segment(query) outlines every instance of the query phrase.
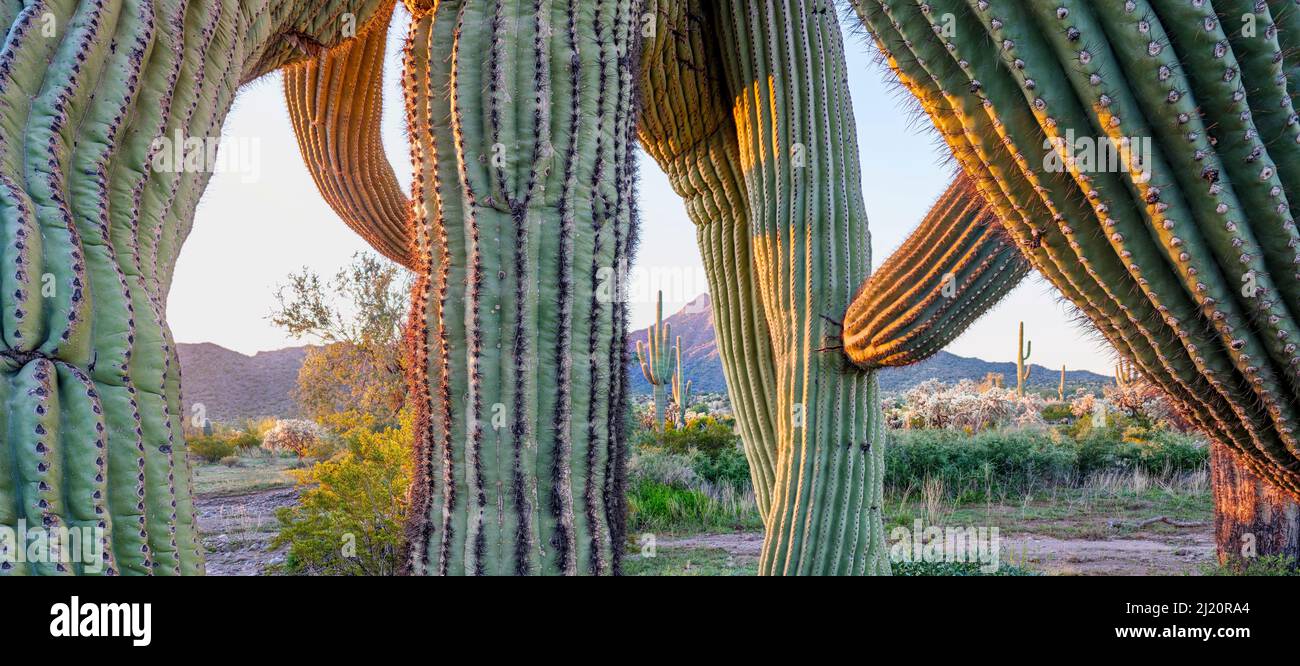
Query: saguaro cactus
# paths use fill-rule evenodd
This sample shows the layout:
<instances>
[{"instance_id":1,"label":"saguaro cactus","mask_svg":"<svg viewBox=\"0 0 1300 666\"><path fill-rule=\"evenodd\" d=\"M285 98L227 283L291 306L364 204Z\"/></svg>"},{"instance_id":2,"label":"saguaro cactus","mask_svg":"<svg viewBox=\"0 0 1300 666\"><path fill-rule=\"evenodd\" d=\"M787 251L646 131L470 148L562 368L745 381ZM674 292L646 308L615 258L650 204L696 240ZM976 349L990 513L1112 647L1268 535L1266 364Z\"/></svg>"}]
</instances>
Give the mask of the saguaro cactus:
<instances>
[{"instance_id":1,"label":"saguaro cactus","mask_svg":"<svg viewBox=\"0 0 1300 666\"><path fill-rule=\"evenodd\" d=\"M672 391L676 414L676 424L678 428L684 428L686 424L686 409L690 396L691 380L684 380L684 368L682 362L681 336L676 336L674 348L676 359L676 366L672 379Z\"/></svg>"},{"instance_id":2,"label":"saguaro cactus","mask_svg":"<svg viewBox=\"0 0 1300 666\"><path fill-rule=\"evenodd\" d=\"M1026 267L964 179L958 179L900 251L864 286L871 261L839 28L834 11L818 3L722 2L659 0L654 3L654 28L642 67L641 137L648 152L664 169L693 219L714 302L718 344L766 531L759 572L766 574L853 574L889 572L881 518L882 420L874 373L855 368L843 354L869 354L876 366L917 361L960 333L972 318L1018 282Z\"/></svg>"},{"instance_id":3,"label":"saguaro cactus","mask_svg":"<svg viewBox=\"0 0 1300 666\"><path fill-rule=\"evenodd\" d=\"M1117 386L1124 388L1132 386L1137 381L1141 379L1140 373L1132 362L1121 358L1115 365L1115 377Z\"/></svg>"},{"instance_id":4,"label":"saguaro cactus","mask_svg":"<svg viewBox=\"0 0 1300 666\"><path fill-rule=\"evenodd\" d=\"M37 3L0 2L0 26L8 26L0 55L0 443L0 525L33 529L88 528L99 532L103 561L0 562L0 574L196 574L204 570L195 521L182 423L190 411L181 404L180 370L166 320L167 296L175 263L213 166L208 140L220 137L222 123L240 84L304 56L297 44L334 44L344 39L349 25L364 25L383 3L375 1L55 0Z\"/></svg>"},{"instance_id":5,"label":"saguaro cactus","mask_svg":"<svg viewBox=\"0 0 1300 666\"><path fill-rule=\"evenodd\" d=\"M657 430L664 427L667 386L674 381L672 361L668 345L672 326L663 322L662 317L663 298L661 290L658 294L655 323L648 329L645 345L639 340L636 344L636 353L643 375L652 387L654 406L654 418L653 427ZM673 384L674 395L676 392L676 384Z\"/></svg>"},{"instance_id":6,"label":"saguaro cactus","mask_svg":"<svg viewBox=\"0 0 1300 666\"><path fill-rule=\"evenodd\" d=\"M1299 389L1300 254L1295 215L1300 193L1300 128L1291 99L1300 60L1300 17L1292 3L1245 0L1064 0L1024 3L1011 0L854 0L854 4L899 79L914 95L1032 263L1097 326L1098 330L1211 437L1231 449L1249 472L1300 498L1300 414L1293 398Z\"/></svg>"},{"instance_id":7,"label":"saguaro cactus","mask_svg":"<svg viewBox=\"0 0 1300 666\"><path fill-rule=\"evenodd\" d=\"M413 17L406 48L404 91L415 181L412 190L418 280L412 326L417 460L412 496L408 571L419 574L618 573L625 540L623 532L628 360L624 268L631 259L636 229L633 70L642 36L639 2L463 3L408 1Z\"/></svg>"},{"instance_id":8,"label":"saguaro cactus","mask_svg":"<svg viewBox=\"0 0 1300 666\"><path fill-rule=\"evenodd\" d=\"M1032 366L1027 364L1032 348L1032 341L1026 341L1024 335L1024 323L1020 321L1018 333L1018 345L1016 354L1017 372L1017 397L1024 397L1024 391L1032 370Z\"/></svg>"},{"instance_id":9,"label":"saguaro cactus","mask_svg":"<svg viewBox=\"0 0 1300 666\"><path fill-rule=\"evenodd\" d=\"M1058 389L1058 401L1065 401L1065 388L1066 366L1063 364L1061 368Z\"/></svg>"}]
</instances>

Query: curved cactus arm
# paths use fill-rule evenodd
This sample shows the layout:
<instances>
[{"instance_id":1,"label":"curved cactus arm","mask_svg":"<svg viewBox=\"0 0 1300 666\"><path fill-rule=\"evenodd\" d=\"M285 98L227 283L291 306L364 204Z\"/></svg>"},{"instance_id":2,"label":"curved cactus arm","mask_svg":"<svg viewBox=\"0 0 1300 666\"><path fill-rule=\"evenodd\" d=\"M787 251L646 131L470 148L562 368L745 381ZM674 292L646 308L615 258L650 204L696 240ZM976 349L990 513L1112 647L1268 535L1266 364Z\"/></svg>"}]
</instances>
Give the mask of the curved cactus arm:
<instances>
[{"instance_id":1,"label":"curved cactus arm","mask_svg":"<svg viewBox=\"0 0 1300 666\"><path fill-rule=\"evenodd\" d=\"M715 21L707 0L649 0L643 9L652 29L643 50L640 85L642 98L637 126L642 145L665 172L697 228L697 242L708 281L716 341L737 426L744 447L760 513L766 516L776 475L777 441L777 370L760 285L754 269L748 199L741 169L740 150L730 101L724 87L721 52L711 27Z\"/></svg>"},{"instance_id":2,"label":"curved cactus arm","mask_svg":"<svg viewBox=\"0 0 1300 666\"><path fill-rule=\"evenodd\" d=\"M323 197L345 222L380 253L407 268L414 269L412 233L409 228L410 201L401 188L384 151L380 135L383 71L387 33L393 10L391 4L358 30L356 37L283 70L284 94L303 159Z\"/></svg>"},{"instance_id":3,"label":"curved cactus arm","mask_svg":"<svg viewBox=\"0 0 1300 666\"><path fill-rule=\"evenodd\" d=\"M1287 61L1261 11L1261 40L1230 38L1215 12L1267 10L1266 3L1098 2L1013 3L988 0L917 2L909 0L857 0L855 6L895 68L914 90L966 169L995 207L1010 203L1020 220L999 213L1003 221L1030 231L1048 251L1034 263L1129 358L1212 436L1245 453L1253 470L1295 493L1300 487L1295 408L1286 397L1295 393L1295 226L1290 213L1293 141L1268 139L1291 131L1264 107L1283 108L1285 82L1275 63ZM1126 160L1118 170L1079 163L1070 150L1076 137L1147 140L1142 161ZM1006 147L978 145L988 137L999 137ZM948 29L935 29L946 16L956 21Z\"/></svg>"},{"instance_id":4,"label":"curved cactus arm","mask_svg":"<svg viewBox=\"0 0 1300 666\"><path fill-rule=\"evenodd\" d=\"M187 413L180 396L180 372L166 317L167 295L176 260L212 168L210 147L241 83L266 72L261 63L288 63L297 56L279 36L308 30L321 43L337 42L345 15L367 18L380 3L361 0L314 3L310 9L282 0L268 0L254 16L239 3L214 0L54 0L17 7L8 1L0 7L6 38L0 49L0 354L0 523L8 527L89 527L103 532L103 562L44 563L23 569L0 562L0 573L51 573L190 574L204 571L181 424ZM176 142L196 140L201 150Z\"/></svg>"},{"instance_id":5,"label":"curved cactus arm","mask_svg":"<svg viewBox=\"0 0 1300 666\"><path fill-rule=\"evenodd\" d=\"M968 178L959 174L917 228L877 271L863 284L845 316L843 341L846 355L857 365L864 368L907 365L931 356L965 331L972 322L1014 288L1029 271L1029 266Z\"/></svg>"}]
</instances>

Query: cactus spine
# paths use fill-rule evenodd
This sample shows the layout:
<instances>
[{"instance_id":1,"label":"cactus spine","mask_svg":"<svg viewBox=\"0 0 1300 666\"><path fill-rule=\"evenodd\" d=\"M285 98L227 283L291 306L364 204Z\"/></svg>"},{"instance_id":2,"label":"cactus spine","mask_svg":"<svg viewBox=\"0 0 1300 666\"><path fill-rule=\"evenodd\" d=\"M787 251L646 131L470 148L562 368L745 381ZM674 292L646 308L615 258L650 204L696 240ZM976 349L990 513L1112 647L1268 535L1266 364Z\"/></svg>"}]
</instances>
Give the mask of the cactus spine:
<instances>
[{"instance_id":1,"label":"cactus spine","mask_svg":"<svg viewBox=\"0 0 1300 666\"><path fill-rule=\"evenodd\" d=\"M705 2L698 0L655 0L656 30L645 54L640 134L648 153L664 168L694 222L714 301L719 346L766 533L759 571L764 574L859 574L888 572L880 511L883 426L873 368L915 361L936 350L1024 276L1024 265L965 182L957 182L907 242L907 258L894 259L866 284L870 255L840 33L835 12L806 4L793 7L767 2ZM864 359L860 369L848 362L857 353ZM787 46L801 55L793 61L783 51Z\"/></svg>"},{"instance_id":2,"label":"cactus spine","mask_svg":"<svg viewBox=\"0 0 1300 666\"><path fill-rule=\"evenodd\" d=\"M411 327L417 428L407 571L417 574L605 574L620 572L623 536L628 360L624 270L634 248L636 223L633 112L636 102L631 64L639 61L640 2L409 2L413 17L406 45L404 87L414 180L416 295Z\"/></svg>"},{"instance_id":3,"label":"cactus spine","mask_svg":"<svg viewBox=\"0 0 1300 666\"><path fill-rule=\"evenodd\" d=\"M673 400L676 412L676 426L683 429L686 425L686 409L689 399L691 387L691 380L684 380L684 368L682 362L681 336L676 336L675 343L676 367L672 380L672 386Z\"/></svg>"},{"instance_id":4,"label":"cactus spine","mask_svg":"<svg viewBox=\"0 0 1300 666\"><path fill-rule=\"evenodd\" d=\"M1029 259L1149 381L1162 389L1208 436L1232 450L1248 472L1300 498L1300 410L1293 398L1300 390L1300 323L1299 233L1294 222L1300 193L1300 132L1291 98L1299 56L1294 30L1277 30L1297 24L1296 8L1283 2L1148 0L1064 0L1024 3L1007 0L852 0L855 7L903 84L912 92ZM1120 168L1107 168L1075 150L1080 136L1120 155ZM1235 28L1237 16L1257 27L1255 35Z\"/></svg>"},{"instance_id":5,"label":"cactus spine","mask_svg":"<svg viewBox=\"0 0 1300 666\"><path fill-rule=\"evenodd\" d=\"M1029 378L1032 367L1027 362L1031 353L1032 345L1032 341L1026 342L1024 335L1024 324L1020 321L1018 336L1018 346L1016 355L1017 359L1017 397L1024 397L1024 391Z\"/></svg>"},{"instance_id":6,"label":"cactus spine","mask_svg":"<svg viewBox=\"0 0 1300 666\"><path fill-rule=\"evenodd\" d=\"M181 402L180 371L166 318L166 303L175 263L210 173L206 165L174 160L177 151L194 152L175 140L216 138L239 85L303 56L281 36L311 30L319 40L340 41L345 12L363 24L384 2L334 1L307 3L271 0L253 14L236 2L209 0L60 0L34 4L0 2L0 24L8 27L0 55L0 311L0 525L12 528L91 528L102 541L101 562L15 562L0 555L0 574L199 574L203 569L182 426L188 413Z\"/></svg>"},{"instance_id":7,"label":"cactus spine","mask_svg":"<svg viewBox=\"0 0 1300 666\"><path fill-rule=\"evenodd\" d=\"M641 340L636 342L636 354L644 377L652 386L654 406L654 416L653 429L658 430L664 428L667 387L671 383L675 398L677 390L668 343L671 333L671 325L663 322L662 312L663 304L663 296L661 290L658 294L655 323L647 332L647 339L643 348ZM680 368L680 351L678 350L678 365ZM676 341L680 344L680 338Z\"/></svg>"}]
</instances>

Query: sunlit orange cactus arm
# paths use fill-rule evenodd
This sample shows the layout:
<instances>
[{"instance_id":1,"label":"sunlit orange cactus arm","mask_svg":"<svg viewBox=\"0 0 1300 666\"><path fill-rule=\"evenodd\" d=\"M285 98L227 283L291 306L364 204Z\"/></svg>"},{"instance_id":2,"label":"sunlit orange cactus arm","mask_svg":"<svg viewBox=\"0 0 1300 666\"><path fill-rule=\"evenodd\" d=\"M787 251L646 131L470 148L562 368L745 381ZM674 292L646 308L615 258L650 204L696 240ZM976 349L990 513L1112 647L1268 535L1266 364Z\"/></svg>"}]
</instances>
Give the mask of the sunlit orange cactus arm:
<instances>
[{"instance_id":1,"label":"sunlit orange cactus arm","mask_svg":"<svg viewBox=\"0 0 1300 666\"><path fill-rule=\"evenodd\" d=\"M380 253L407 268L414 268L408 219L409 200L401 188L383 148L380 134L383 70L387 32L393 9L393 2L362 27L356 37L328 50L322 50L312 59L284 68L284 90L293 126L304 160L323 197L345 222Z\"/></svg>"}]
</instances>

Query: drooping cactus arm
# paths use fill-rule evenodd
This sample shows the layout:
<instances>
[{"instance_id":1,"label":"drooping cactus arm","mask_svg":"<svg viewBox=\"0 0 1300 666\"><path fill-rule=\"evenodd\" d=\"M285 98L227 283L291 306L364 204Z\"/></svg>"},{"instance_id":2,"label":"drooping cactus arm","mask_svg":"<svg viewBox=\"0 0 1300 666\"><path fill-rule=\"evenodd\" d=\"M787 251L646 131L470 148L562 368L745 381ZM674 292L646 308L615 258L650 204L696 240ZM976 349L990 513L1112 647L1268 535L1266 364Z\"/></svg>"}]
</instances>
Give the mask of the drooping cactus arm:
<instances>
[{"instance_id":1,"label":"drooping cactus arm","mask_svg":"<svg viewBox=\"0 0 1300 666\"><path fill-rule=\"evenodd\" d=\"M844 318L844 351L855 364L865 368L904 365L917 362L935 353L959 336L971 323L1017 285L1030 268L971 182L960 173L918 227L876 272L863 284Z\"/></svg>"},{"instance_id":2,"label":"drooping cactus arm","mask_svg":"<svg viewBox=\"0 0 1300 666\"><path fill-rule=\"evenodd\" d=\"M741 172L738 140L723 77L721 50L714 36L712 11L704 0L656 0L646 3L645 14L654 16L643 54L640 83L642 99L638 129L642 145L666 173L675 191L683 198L688 216L696 224L698 245L708 281L716 339L737 424L746 453L760 513L766 516L775 479L777 448L777 372L759 284L753 266L748 197Z\"/></svg>"},{"instance_id":3,"label":"drooping cactus arm","mask_svg":"<svg viewBox=\"0 0 1300 666\"><path fill-rule=\"evenodd\" d=\"M1034 262L1129 357L1216 438L1248 454L1253 470L1294 492L1300 488L1295 432L1294 299L1294 222L1290 219L1289 156L1294 146L1268 142L1267 122L1277 132L1282 127L1265 107L1283 108L1276 67L1260 64L1286 60L1274 39L1230 40L1214 11L1252 10L1248 3L1106 2L1005 3L982 0L925 3L865 0L854 3L896 68L907 69L921 96L946 95L953 108L925 105L938 126L970 126L969 137L980 134L977 115L986 116L1016 154L1023 179L989 159L975 160L954 149L969 173L992 176L1000 188L982 188L996 208L996 189L1014 192L1017 182L1036 182L1038 198L1054 213L1027 215L1024 220L1050 250L1052 227L1058 227L1097 286L1090 289L1068 262ZM1070 159L1061 162L1073 182L1062 180L1038 162L1043 137L1151 137L1149 182L1138 173L1081 167ZM933 28L946 16L956 17L955 29L939 37ZM990 40L997 46L997 60L989 64ZM1087 201L1087 209L1071 208L1071 202Z\"/></svg>"},{"instance_id":4,"label":"drooping cactus arm","mask_svg":"<svg viewBox=\"0 0 1300 666\"><path fill-rule=\"evenodd\" d=\"M413 241L409 227L410 203L400 186L385 153L380 135L383 71L388 28L393 9L391 5L359 30L355 38L283 70L285 97L303 158L322 195L346 223L383 255L408 268L414 268Z\"/></svg>"}]
</instances>

